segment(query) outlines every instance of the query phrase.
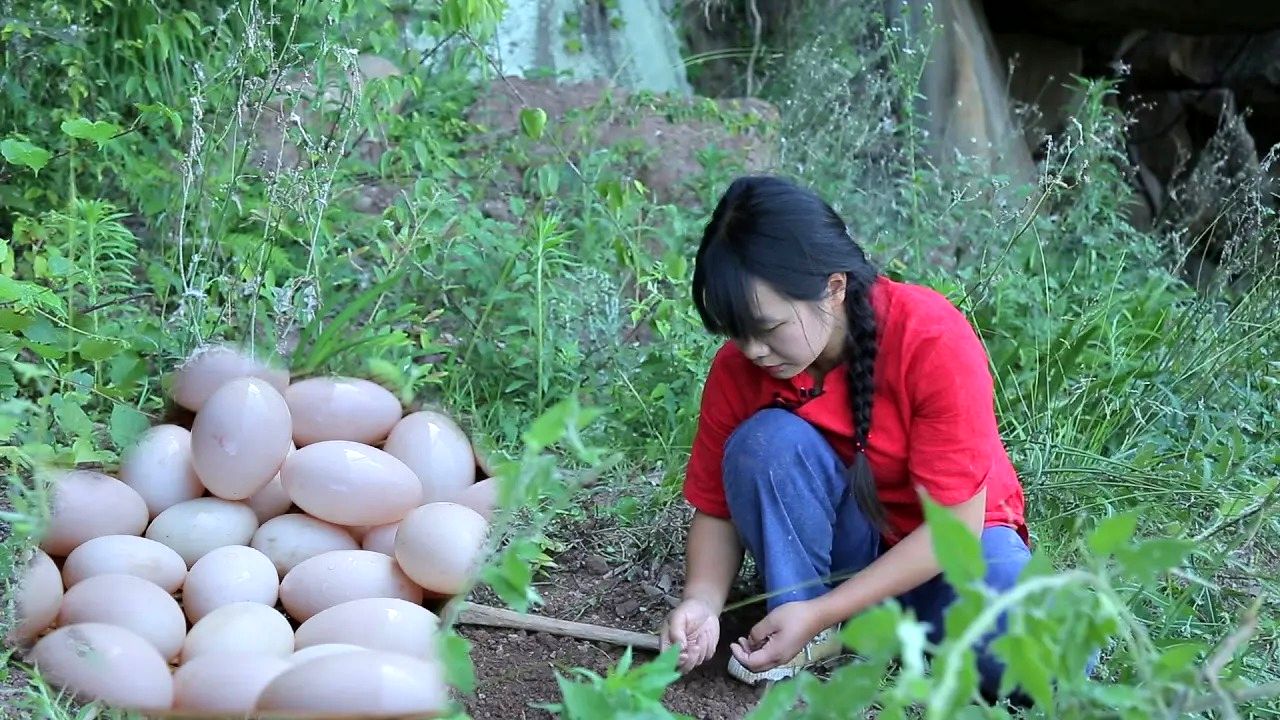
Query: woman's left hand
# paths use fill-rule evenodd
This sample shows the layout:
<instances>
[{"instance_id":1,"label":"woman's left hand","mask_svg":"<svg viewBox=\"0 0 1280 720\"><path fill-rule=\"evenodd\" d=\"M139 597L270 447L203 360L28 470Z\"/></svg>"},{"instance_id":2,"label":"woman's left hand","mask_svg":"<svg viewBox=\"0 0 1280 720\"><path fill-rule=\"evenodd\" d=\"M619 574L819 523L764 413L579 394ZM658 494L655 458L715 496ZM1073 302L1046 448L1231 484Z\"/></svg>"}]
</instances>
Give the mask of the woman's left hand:
<instances>
[{"instance_id":1,"label":"woman's left hand","mask_svg":"<svg viewBox=\"0 0 1280 720\"><path fill-rule=\"evenodd\" d=\"M748 637L742 638L731 644L731 652L743 666L754 672L761 672L775 667L792 659L823 629L823 620L815 602L811 600L788 602L776 608L752 628Z\"/></svg>"}]
</instances>

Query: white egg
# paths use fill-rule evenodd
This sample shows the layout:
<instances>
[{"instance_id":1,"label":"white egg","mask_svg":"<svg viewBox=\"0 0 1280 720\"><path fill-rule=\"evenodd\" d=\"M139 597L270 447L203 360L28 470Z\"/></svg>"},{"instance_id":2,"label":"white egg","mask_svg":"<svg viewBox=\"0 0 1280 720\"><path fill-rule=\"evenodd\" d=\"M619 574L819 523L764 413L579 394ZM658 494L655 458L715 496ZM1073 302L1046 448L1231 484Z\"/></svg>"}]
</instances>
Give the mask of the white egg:
<instances>
[{"instance_id":1,"label":"white egg","mask_svg":"<svg viewBox=\"0 0 1280 720\"><path fill-rule=\"evenodd\" d=\"M361 651L368 649L357 645L335 643L312 645L296 650L289 659L289 664L294 665L315 658L344 652Z\"/></svg>"},{"instance_id":2,"label":"white egg","mask_svg":"<svg viewBox=\"0 0 1280 720\"><path fill-rule=\"evenodd\" d=\"M56 564L47 554L35 549L33 555L17 580L15 603L16 623L11 627L6 639L10 644L27 645L53 623L60 609L64 594L63 584Z\"/></svg>"},{"instance_id":3,"label":"white egg","mask_svg":"<svg viewBox=\"0 0 1280 720\"><path fill-rule=\"evenodd\" d=\"M279 577L275 566L267 556L252 547L238 546L224 546L211 551L195 562L188 573L183 592L183 601L187 616L193 622L197 622L217 608L237 602L255 602L274 607L278 599Z\"/></svg>"},{"instance_id":4,"label":"white egg","mask_svg":"<svg viewBox=\"0 0 1280 720\"><path fill-rule=\"evenodd\" d=\"M186 634L187 626L182 610L177 601L163 589L139 577L120 574L103 574L88 578L72 587L66 592L57 621L62 626L80 623L101 623L126 628L151 643L166 661L177 656Z\"/></svg>"},{"instance_id":5,"label":"white egg","mask_svg":"<svg viewBox=\"0 0 1280 720\"><path fill-rule=\"evenodd\" d=\"M398 399L388 390L372 382L363 379L340 377L317 377L295 382L284 392L293 418L293 437L299 448L320 441L343 440L372 445L382 441L401 417L402 409Z\"/></svg>"},{"instance_id":6,"label":"white egg","mask_svg":"<svg viewBox=\"0 0 1280 720\"><path fill-rule=\"evenodd\" d=\"M273 656L284 660L294 652L294 633L289 621L275 608L255 602L238 602L219 607L205 616L189 630L182 649L182 663L189 663L192 659L208 654L242 653Z\"/></svg>"},{"instance_id":7,"label":"white egg","mask_svg":"<svg viewBox=\"0 0 1280 720\"><path fill-rule=\"evenodd\" d=\"M282 395L267 382L256 378L239 378L222 385L207 401L194 420L191 431L192 459L195 470L202 483L214 496L229 500L246 500L261 490L276 476L290 451L292 424L289 409Z\"/></svg>"},{"instance_id":8,"label":"white egg","mask_svg":"<svg viewBox=\"0 0 1280 720\"><path fill-rule=\"evenodd\" d=\"M135 446L124 454L120 470L120 480L135 490L145 501L151 518L175 504L200 497L206 492L192 464L190 431L177 425L164 424L155 426L146 431Z\"/></svg>"},{"instance_id":9,"label":"white egg","mask_svg":"<svg viewBox=\"0 0 1280 720\"><path fill-rule=\"evenodd\" d=\"M55 475L50 490L53 497L50 522L40 542L40 547L52 556L65 556L81 544L96 537L111 535L139 535L147 525L149 515L145 501L134 489L114 478L99 472L78 470Z\"/></svg>"},{"instance_id":10,"label":"white egg","mask_svg":"<svg viewBox=\"0 0 1280 720\"><path fill-rule=\"evenodd\" d=\"M171 394L176 403L192 411L200 411L209 397L223 385L232 380L243 377L254 377L265 380L281 394L285 391L289 383L289 372L257 360L251 354L226 345L211 345L198 348L174 373Z\"/></svg>"},{"instance_id":11,"label":"white egg","mask_svg":"<svg viewBox=\"0 0 1280 720\"><path fill-rule=\"evenodd\" d=\"M470 440L462 429L448 416L437 411L425 410L404 416L391 431L383 447L385 451L404 462L418 477L423 487L423 502L427 503L451 499L455 493L473 484L476 476L476 461Z\"/></svg>"},{"instance_id":12,"label":"white egg","mask_svg":"<svg viewBox=\"0 0 1280 720\"><path fill-rule=\"evenodd\" d=\"M423 598L422 588L414 584L398 567L394 559L382 554L363 550L345 550L328 552L306 560L294 567L283 579L280 590L281 601L289 615L303 623L318 612L342 603L363 598L397 598L420 604Z\"/></svg>"},{"instance_id":13,"label":"white egg","mask_svg":"<svg viewBox=\"0 0 1280 720\"><path fill-rule=\"evenodd\" d=\"M412 512L401 521L395 540L395 557L400 567L416 583L428 591L443 595L453 595L465 590L479 569L486 543L489 526L482 516L468 507L456 503L440 502L423 505Z\"/></svg>"},{"instance_id":14,"label":"white egg","mask_svg":"<svg viewBox=\"0 0 1280 720\"><path fill-rule=\"evenodd\" d=\"M272 560L281 578L302 561L330 551L359 549L359 545L345 528L301 513L294 513L276 517L264 523L254 535L251 545Z\"/></svg>"},{"instance_id":15,"label":"white egg","mask_svg":"<svg viewBox=\"0 0 1280 720\"><path fill-rule=\"evenodd\" d=\"M343 713L365 717L414 716L445 712L449 703L449 692L440 663L391 653L366 650L361 652L338 653L311 659L293 666L274 679L264 690L257 703L257 711L296 713Z\"/></svg>"},{"instance_id":16,"label":"white egg","mask_svg":"<svg viewBox=\"0 0 1280 720\"><path fill-rule=\"evenodd\" d=\"M125 628L99 623L80 623L61 627L41 639L32 650L30 658L42 676L53 684L84 700L97 700L117 708L133 710L167 711L173 703L173 686L168 665L157 650L143 638Z\"/></svg>"},{"instance_id":17,"label":"white egg","mask_svg":"<svg viewBox=\"0 0 1280 720\"><path fill-rule=\"evenodd\" d=\"M86 542L71 552L64 561L62 573L65 586L69 588L89 577L105 574L122 574L133 575L153 583L171 594L181 588L186 577L188 568L182 557L170 547L151 539L126 535L109 535L95 538Z\"/></svg>"},{"instance_id":18,"label":"white egg","mask_svg":"<svg viewBox=\"0 0 1280 720\"><path fill-rule=\"evenodd\" d=\"M298 507L311 515L329 522L346 526L379 525L398 521L410 510L419 505L422 497L422 487L411 470L393 456L370 446L347 441L323 441L300 448L288 457L281 471L283 486Z\"/></svg>"},{"instance_id":19,"label":"white egg","mask_svg":"<svg viewBox=\"0 0 1280 720\"><path fill-rule=\"evenodd\" d=\"M237 653L216 653L199 656L178 668L173 675L175 696L174 705L175 710L184 710L232 714L244 716L251 712L262 691L272 680L291 666L291 661L268 655Z\"/></svg>"},{"instance_id":20,"label":"white egg","mask_svg":"<svg viewBox=\"0 0 1280 720\"><path fill-rule=\"evenodd\" d=\"M362 549L377 552L394 557L394 544L396 532L399 522L374 527L364 534L361 544Z\"/></svg>"},{"instance_id":21,"label":"white egg","mask_svg":"<svg viewBox=\"0 0 1280 720\"><path fill-rule=\"evenodd\" d=\"M292 500L284 490L279 473L265 486L248 499L246 503L256 514L260 523L264 523L271 519L287 513L293 505Z\"/></svg>"},{"instance_id":22,"label":"white egg","mask_svg":"<svg viewBox=\"0 0 1280 720\"><path fill-rule=\"evenodd\" d=\"M145 534L146 538L159 542L176 551L190 567L201 557L216 548L231 545L248 545L258 526L257 516L245 503L210 497L204 497L180 503L165 510L152 521Z\"/></svg>"},{"instance_id":23,"label":"white egg","mask_svg":"<svg viewBox=\"0 0 1280 720\"><path fill-rule=\"evenodd\" d=\"M420 605L393 598L367 598L345 602L323 610L302 623L296 632L296 647L303 648L315 645L335 644L351 644L374 650L380 650L425 658L436 658L436 644L439 621L436 615Z\"/></svg>"}]
</instances>

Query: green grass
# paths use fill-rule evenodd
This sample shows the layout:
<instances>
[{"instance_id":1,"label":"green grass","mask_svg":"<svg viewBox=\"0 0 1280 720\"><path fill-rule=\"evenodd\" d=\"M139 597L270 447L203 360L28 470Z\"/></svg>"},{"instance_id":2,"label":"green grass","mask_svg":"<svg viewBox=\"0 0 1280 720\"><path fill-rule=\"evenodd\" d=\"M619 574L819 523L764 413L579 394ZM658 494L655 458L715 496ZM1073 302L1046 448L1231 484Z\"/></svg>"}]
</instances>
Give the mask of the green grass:
<instances>
[{"instance_id":1,"label":"green grass","mask_svg":"<svg viewBox=\"0 0 1280 720\"><path fill-rule=\"evenodd\" d=\"M0 138L18 133L62 155L39 173L0 164L0 198L17 198L0 217L0 430L9 490L0 568L9 569L31 544L48 505L31 472L47 464L115 461L143 423L163 411L162 376L199 341L226 337L282 346L300 371L349 373L378 379L411 404L445 408L517 466L523 511L486 580L515 606L532 600L527 583L590 513L603 513L615 529L599 542L622 560L678 556L685 509L678 493L705 369L718 339L706 337L687 296L693 246L710 203L735 169L709 150L699 207L662 206L629 181L637 157L625 147L576 155L517 134L479 153L467 149L482 137L460 117L482 90L468 72L489 66L466 38L484 25L457 2L432 23L446 43L426 61L399 45L394 27L375 10L311 3L299 21L270 26L258 45L238 42L247 29L268 29L248 5L211 26L210 43L190 46L175 29L170 51L203 62L204 77L184 77L172 61L108 78L94 57L104 39L136 31L139 8L81 10L96 40L84 46L37 33L40 52L8 49L32 71L75 74L30 98L0 97ZM1016 187L974 165L933 166L916 117L885 113L916 91L926 38L877 32L876 20L855 7L822 22L848 31L813 40L800 25L793 46L760 55L773 79L764 91L782 112L780 170L801 176L829 196L893 276L938 287L968 312L991 354L1002 430L1027 490L1031 529L1069 614L1053 614L1029 602L1027 623L1052 621L1080 636L1115 630L1103 664L1110 695L1066 685L1056 699L1062 716L1085 717L1131 700L1133 717L1168 716L1184 693L1193 704L1213 695L1198 669L1258 605L1252 638L1222 659L1226 686L1275 682L1278 656L1276 470L1280 455L1277 274L1261 265L1250 281L1199 293L1176 275L1177 246L1128 225L1121 120L1111 109L1105 82L1085 86L1074 134L1042 161L1035 187ZM253 135L273 89L254 80L305 71L332 77L347 63L347 48L390 56L406 76L351 92L317 124L284 133L309 162L278 175L253 166ZM1084 538L1123 513L1133 513L1146 556L1101 553ZM1242 191L1231 212L1254 219L1235 234L1244 249L1277 241L1274 209ZM60 134L55 120L83 116L138 129L98 147ZM640 96L636 102L672 117L714 119L741 131L751 122L705 107ZM350 200L373 180L397 183L406 191L380 216L356 212ZM610 679L618 708L651 691L654 674L632 669ZM23 695L34 717L76 717L38 678ZM919 690L872 683L864 695L841 689L846 702L891 707ZM1071 637L1044 629L1025 640L1047 657L1070 657ZM357 138L386 135L387 151L370 164L354 151ZM516 223L484 216L480 202L501 190ZM1192 539L1187 556L1160 560L1160 540ZM929 262L930 253L961 240L953 269ZM588 423L563 403L571 395L603 412ZM1240 710L1247 717L1274 717L1280 708L1263 700ZM181 120L181 130L163 110L135 116L142 101L162 104ZM605 508L583 510L587 494L621 499ZM621 342L638 323L652 334L647 344ZM584 115L589 124L620 112L607 104ZM599 475L588 490L568 481L591 471ZM820 689L797 689L820 710ZM558 444L564 422L581 435ZM393 114L386 99L404 96L404 108ZM342 24L335 31L323 19L331 8Z\"/></svg>"}]
</instances>

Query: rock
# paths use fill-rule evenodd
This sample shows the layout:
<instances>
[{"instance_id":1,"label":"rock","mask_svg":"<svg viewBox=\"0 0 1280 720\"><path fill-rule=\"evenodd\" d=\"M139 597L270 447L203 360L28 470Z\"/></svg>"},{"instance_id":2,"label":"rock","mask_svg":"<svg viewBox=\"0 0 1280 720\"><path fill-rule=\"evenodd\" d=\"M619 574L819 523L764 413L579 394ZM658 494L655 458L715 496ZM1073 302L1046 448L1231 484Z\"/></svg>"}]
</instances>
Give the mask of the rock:
<instances>
[{"instance_id":1,"label":"rock","mask_svg":"<svg viewBox=\"0 0 1280 720\"><path fill-rule=\"evenodd\" d=\"M620 603L615 606L615 612L619 618L627 618L632 616L641 610L641 603L636 600L629 600L624 602Z\"/></svg>"},{"instance_id":2,"label":"rock","mask_svg":"<svg viewBox=\"0 0 1280 720\"><path fill-rule=\"evenodd\" d=\"M351 101L350 96L358 86L360 94L370 93L369 83L403 74L391 61L372 55L361 55L356 58L354 70L343 81L339 68L331 69L338 74L320 88L313 77L295 69L267 82L278 82L276 94L260 106L243 108L240 120L251 127L256 141L248 156L248 165L268 173L289 172L301 166L306 155L313 152L329 156L344 150L335 144L343 140L341 132L334 132L335 114ZM368 162L375 164L386 150L386 134L384 128L375 128L361 136L348 138L356 142L352 153ZM401 111L406 94L388 101L387 110L393 114ZM303 134L299 129L303 129L313 146L299 148L294 140ZM334 145L326 146L319 144L330 137Z\"/></svg>"},{"instance_id":3,"label":"rock","mask_svg":"<svg viewBox=\"0 0 1280 720\"><path fill-rule=\"evenodd\" d=\"M608 562L602 557L598 555L590 555L585 560L585 565L588 571L597 575L603 575L609 572L611 568Z\"/></svg>"},{"instance_id":4,"label":"rock","mask_svg":"<svg viewBox=\"0 0 1280 720\"><path fill-rule=\"evenodd\" d=\"M579 0L508 0L506 10L494 36L492 50L506 72L514 76L548 73L577 80L611 78L623 87L662 93L691 94L675 30L662 0L617 0L613 3L583 2Z\"/></svg>"},{"instance_id":5,"label":"rock","mask_svg":"<svg viewBox=\"0 0 1280 720\"><path fill-rule=\"evenodd\" d=\"M467 119L485 129L478 141L491 147L513 139L527 144L527 162L511 161L511 177L522 177L527 167L538 161L559 160L561 155L549 137L537 142L521 139L520 112L526 107L538 107L547 113L546 135L553 137L575 163L603 148L632 148L635 152L634 175L663 202L689 204L699 201L699 190L686 183L704 173L703 159L708 151L738 165L743 172L760 172L772 167L776 156L774 127L778 117L776 107L757 99L684 100L676 97L634 94L601 80L557 85L554 81L507 77L495 82L467 112Z\"/></svg>"},{"instance_id":6,"label":"rock","mask_svg":"<svg viewBox=\"0 0 1280 720\"><path fill-rule=\"evenodd\" d=\"M1031 31L1048 36L1093 39L1110 34L1118 35L1134 29L1150 29L1199 34L1244 32L1280 26L1280 4L1269 0L1237 0L1233 2L1215 3L1191 0L985 0L984 7L994 27L999 30Z\"/></svg>"}]
</instances>

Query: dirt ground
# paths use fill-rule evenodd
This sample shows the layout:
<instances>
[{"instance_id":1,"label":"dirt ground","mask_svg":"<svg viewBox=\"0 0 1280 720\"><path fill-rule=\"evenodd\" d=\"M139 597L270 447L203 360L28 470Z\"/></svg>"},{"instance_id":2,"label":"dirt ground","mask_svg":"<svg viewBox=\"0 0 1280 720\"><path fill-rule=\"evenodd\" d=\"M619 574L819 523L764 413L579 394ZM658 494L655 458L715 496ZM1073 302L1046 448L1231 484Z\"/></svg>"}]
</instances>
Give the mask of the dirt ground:
<instances>
[{"instance_id":1,"label":"dirt ground","mask_svg":"<svg viewBox=\"0 0 1280 720\"><path fill-rule=\"evenodd\" d=\"M554 673L572 678L570 670L577 665L603 674L623 656L624 648L546 634L494 628L463 627L459 631L471 641L477 681L476 694L463 700L470 715L478 720L553 717L537 705L555 702L561 698ZM600 556L579 554L571 550L555 559L559 567L538 589L546 603L534 611L540 615L643 632L655 632L678 595L679 568L669 564L652 568L635 566L612 567ZM725 670L729 655L727 639L740 636L764 612L756 605L722 617L721 643L717 656L670 686L663 698L665 706L673 712L708 720L736 720L748 714L758 699L758 691L731 679ZM636 651L637 662L652 659L654 653Z\"/></svg>"}]
</instances>

